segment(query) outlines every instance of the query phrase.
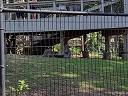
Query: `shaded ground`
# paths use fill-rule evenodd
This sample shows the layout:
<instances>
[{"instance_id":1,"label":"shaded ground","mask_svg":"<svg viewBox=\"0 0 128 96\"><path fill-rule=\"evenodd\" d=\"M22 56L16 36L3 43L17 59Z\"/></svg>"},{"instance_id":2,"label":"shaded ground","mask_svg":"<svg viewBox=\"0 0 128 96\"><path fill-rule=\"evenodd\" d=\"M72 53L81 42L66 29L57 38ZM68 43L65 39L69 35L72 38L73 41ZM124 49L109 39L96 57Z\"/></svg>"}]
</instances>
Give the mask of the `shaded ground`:
<instances>
[{"instance_id":1,"label":"shaded ground","mask_svg":"<svg viewBox=\"0 0 128 96\"><path fill-rule=\"evenodd\" d=\"M64 86L66 87L62 86L60 87L62 88L58 89L56 87L56 90L49 92L45 89L47 88L40 88L42 89L38 88L39 89L30 90L19 95L22 96L128 96L128 92L117 92L119 91L112 92L111 90L97 91L94 92L90 90L89 92L83 92L80 90L78 89L80 88L73 88L70 86Z\"/></svg>"},{"instance_id":2,"label":"shaded ground","mask_svg":"<svg viewBox=\"0 0 128 96\"><path fill-rule=\"evenodd\" d=\"M82 59L78 58L74 59L68 58L48 58L40 56L35 55L31 56L19 55L7 55L6 74L6 84L7 96L18 96L15 90L11 90L10 87L15 89L17 88L18 80L24 80L27 85L28 85L29 89L23 90L21 91L19 96L128 96L127 94L128 90L128 63L127 61L119 60L112 60L92 59Z\"/></svg>"}]
</instances>

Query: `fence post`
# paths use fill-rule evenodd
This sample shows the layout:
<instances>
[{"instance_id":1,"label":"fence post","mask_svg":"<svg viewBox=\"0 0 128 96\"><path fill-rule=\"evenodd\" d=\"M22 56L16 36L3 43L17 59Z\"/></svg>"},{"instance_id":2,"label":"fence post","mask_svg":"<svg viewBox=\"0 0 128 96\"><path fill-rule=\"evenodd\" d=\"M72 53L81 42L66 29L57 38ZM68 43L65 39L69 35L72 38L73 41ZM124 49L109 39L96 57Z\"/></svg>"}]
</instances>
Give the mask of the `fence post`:
<instances>
[{"instance_id":1,"label":"fence post","mask_svg":"<svg viewBox=\"0 0 128 96\"><path fill-rule=\"evenodd\" d=\"M124 48L123 59L127 60L128 58L128 31L127 33L128 30L125 30L124 37Z\"/></svg>"},{"instance_id":2,"label":"fence post","mask_svg":"<svg viewBox=\"0 0 128 96\"><path fill-rule=\"evenodd\" d=\"M5 74L4 61L5 58L4 57L5 53L4 55L4 36L3 23L3 15L2 11L3 5L3 0L0 0L0 96L5 96Z\"/></svg>"}]
</instances>

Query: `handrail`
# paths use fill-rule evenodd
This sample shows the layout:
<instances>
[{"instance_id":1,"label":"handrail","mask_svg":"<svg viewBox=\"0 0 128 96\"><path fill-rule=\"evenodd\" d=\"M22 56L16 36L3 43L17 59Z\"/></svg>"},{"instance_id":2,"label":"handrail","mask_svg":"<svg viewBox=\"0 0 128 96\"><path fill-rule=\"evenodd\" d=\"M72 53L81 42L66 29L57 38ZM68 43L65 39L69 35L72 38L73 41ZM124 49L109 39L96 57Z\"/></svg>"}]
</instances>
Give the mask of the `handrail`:
<instances>
[{"instance_id":1,"label":"handrail","mask_svg":"<svg viewBox=\"0 0 128 96\"><path fill-rule=\"evenodd\" d=\"M27 2L17 3L11 3L5 4L3 5L8 7L9 6L13 7L11 6L23 5L27 5L27 3L37 5L48 4L52 4L54 0L45 0L45 1L31 2L32 1ZM56 0L56 2L61 3L72 3L70 2L74 3L78 3L76 4L80 3L80 0ZM83 3L90 2L94 2L99 1L100 3L100 0L83 0Z\"/></svg>"},{"instance_id":2,"label":"handrail","mask_svg":"<svg viewBox=\"0 0 128 96\"><path fill-rule=\"evenodd\" d=\"M91 11L99 9L101 7L101 3L100 5L94 6L88 9L84 10L85 11ZM104 3L104 7L111 5L115 3L117 3L117 1L113 1L115 2L106 2Z\"/></svg>"},{"instance_id":3,"label":"handrail","mask_svg":"<svg viewBox=\"0 0 128 96\"><path fill-rule=\"evenodd\" d=\"M105 13L101 12L101 13L92 12L88 12L74 11L58 11L44 10L39 10L25 9L14 9L8 8L4 8L3 7L2 12L18 12L31 13L38 13L42 14L40 13L45 14L43 13L52 14L61 14L74 15L91 15L104 16L128 16L128 13Z\"/></svg>"}]
</instances>

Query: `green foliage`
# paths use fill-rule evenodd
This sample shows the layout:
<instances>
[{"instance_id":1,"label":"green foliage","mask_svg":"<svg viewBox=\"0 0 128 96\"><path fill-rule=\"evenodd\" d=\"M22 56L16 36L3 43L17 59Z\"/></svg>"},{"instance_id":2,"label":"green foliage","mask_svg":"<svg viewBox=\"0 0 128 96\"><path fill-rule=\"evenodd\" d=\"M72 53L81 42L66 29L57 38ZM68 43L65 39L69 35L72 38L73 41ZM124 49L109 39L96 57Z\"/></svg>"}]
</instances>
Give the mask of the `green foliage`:
<instances>
[{"instance_id":1,"label":"green foliage","mask_svg":"<svg viewBox=\"0 0 128 96\"><path fill-rule=\"evenodd\" d=\"M14 92L16 92L16 96L18 96L22 93L20 92L23 92L29 89L29 88L25 81L23 80L19 80L16 86L17 87L10 87L10 91L11 90Z\"/></svg>"},{"instance_id":2,"label":"green foliage","mask_svg":"<svg viewBox=\"0 0 128 96\"><path fill-rule=\"evenodd\" d=\"M80 53L81 50L79 49L81 48L71 47L70 50L72 54L76 54Z\"/></svg>"},{"instance_id":3,"label":"green foliage","mask_svg":"<svg viewBox=\"0 0 128 96\"><path fill-rule=\"evenodd\" d=\"M53 49L54 52L59 52L60 50L60 44L55 44L57 45L54 45L52 49Z\"/></svg>"},{"instance_id":4,"label":"green foliage","mask_svg":"<svg viewBox=\"0 0 128 96\"><path fill-rule=\"evenodd\" d=\"M87 39L87 43L89 51L99 52L101 47L102 47L103 43L103 40L102 35L99 31L99 33L95 32L94 33L90 33Z\"/></svg>"},{"instance_id":5,"label":"green foliage","mask_svg":"<svg viewBox=\"0 0 128 96\"><path fill-rule=\"evenodd\" d=\"M84 6L84 10L88 9L94 6L97 6L98 4L98 2L92 2L90 3L85 3Z\"/></svg>"},{"instance_id":6,"label":"green foliage","mask_svg":"<svg viewBox=\"0 0 128 96\"><path fill-rule=\"evenodd\" d=\"M117 0L118 2L114 4L113 8L115 13L122 13L124 9L124 1L122 0Z\"/></svg>"}]
</instances>

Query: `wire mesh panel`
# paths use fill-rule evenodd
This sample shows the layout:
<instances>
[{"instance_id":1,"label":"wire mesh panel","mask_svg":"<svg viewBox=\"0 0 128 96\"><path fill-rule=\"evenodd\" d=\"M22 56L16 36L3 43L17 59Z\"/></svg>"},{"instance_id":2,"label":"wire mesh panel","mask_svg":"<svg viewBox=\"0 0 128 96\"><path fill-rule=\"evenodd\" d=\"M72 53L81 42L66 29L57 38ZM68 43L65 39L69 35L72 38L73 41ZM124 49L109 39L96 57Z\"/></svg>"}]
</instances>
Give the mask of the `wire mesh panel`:
<instances>
[{"instance_id":1,"label":"wire mesh panel","mask_svg":"<svg viewBox=\"0 0 128 96\"><path fill-rule=\"evenodd\" d=\"M128 16L126 15L99 14L89 14L64 12L41 12L31 11L30 13L25 11L13 11L7 13L7 10L4 14L10 14L14 13L15 17L13 19L5 18L4 22L5 34L5 40L6 74L6 96L127 96L128 94L128 60L127 62L128 56L128 29L127 31L128 23ZM37 14L37 18L29 18L30 14ZM18 15L21 18L17 18Z\"/></svg>"}]
</instances>

